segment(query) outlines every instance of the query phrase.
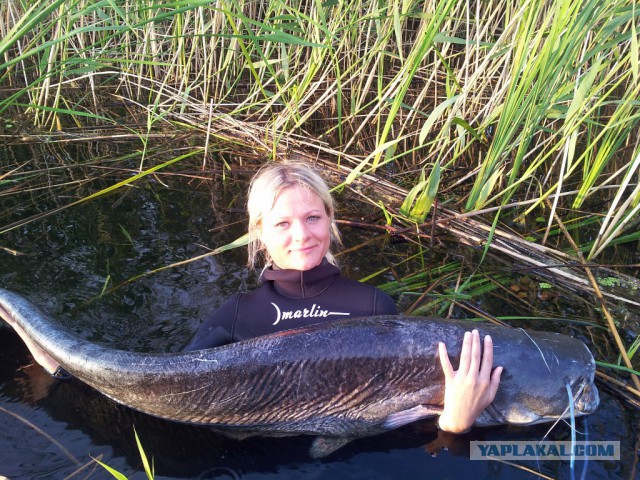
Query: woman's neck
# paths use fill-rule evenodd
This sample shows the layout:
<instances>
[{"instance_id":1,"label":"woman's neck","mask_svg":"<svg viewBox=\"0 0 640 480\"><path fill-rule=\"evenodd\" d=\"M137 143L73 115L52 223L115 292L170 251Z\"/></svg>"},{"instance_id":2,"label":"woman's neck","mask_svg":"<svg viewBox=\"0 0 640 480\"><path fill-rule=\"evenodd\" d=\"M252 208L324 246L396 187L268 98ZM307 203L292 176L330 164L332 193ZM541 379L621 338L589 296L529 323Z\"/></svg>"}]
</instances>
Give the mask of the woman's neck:
<instances>
[{"instance_id":1,"label":"woman's neck","mask_svg":"<svg viewBox=\"0 0 640 480\"><path fill-rule=\"evenodd\" d=\"M298 298L305 298L312 297L321 293L333 282L335 276L339 275L340 272L338 268L331 264L325 258L320 265L308 270L279 269L276 265L265 269L262 276L263 280L273 282L274 287L278 293L289 297Z\"/></svg>"}]
</instances>

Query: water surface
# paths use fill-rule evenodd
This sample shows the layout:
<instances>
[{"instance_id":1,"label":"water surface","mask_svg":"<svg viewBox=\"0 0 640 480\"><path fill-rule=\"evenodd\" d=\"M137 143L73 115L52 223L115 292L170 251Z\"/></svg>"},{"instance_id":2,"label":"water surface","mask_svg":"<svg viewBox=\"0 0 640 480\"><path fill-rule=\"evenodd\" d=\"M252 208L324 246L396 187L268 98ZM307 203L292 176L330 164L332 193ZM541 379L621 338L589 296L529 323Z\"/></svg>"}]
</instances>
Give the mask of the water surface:
<instances>
[{"instance_id":1,"label":"water surface","mask_svg":"<svg viewBox=\"0 0 640 480\"><path fill-rule=\"evenodd\" d=\"M601 388L602 406L592 417L577 420L578 440L587 431L591 440L621 441L622 462L578 461L573 473L565 461L520 462L517 466L469 460L470 440L570 440L570 427L560 423L549 432L549 425L476 429L464 436L439 435L431 419L392 432L354 442L325 459L313 460L309 456L310 437L229 439L205 427L195 427L152 418L119 405L77 381L55 382L33 361L18 338L7 329L0 329L0 414L3 426L0 435L0 475L15 479L83 477L112 478L91 460L96 457L132 478L144 478L134 437L134 426L148 455L154 459L156 478L335 479L474 478L519 479L540 478L535 472L554 478L632 478L636 469L640 416L615 395ZM17 255L1 250L0 286L21 293L86 338L118 348L149 352L180 350L203 319L233 292L254 288L257 279L243 267L247 258L242 248L162 271L128 282L134 276L200 255L240 237L245 231L244 196L248 174L222 176L218 171L202 174L205 180L182 175L149 177L131 186L0 235L0 246L17 251ZM3 225L50 210L88 194L90 188L72 183L63 196L58 189L6 195L15 184L1 185L4 194L0 198ZM386 267L409 254L412 247L385 239L340 257L345 274L358 279ZM370 240L376 233L343 227L346 249ZM342 211L342 216L366 219L367 213ZM393 279L390 273L372 280L378 283ZM349 199L339 195L338 201L350 206ZM107 175L102 181L106 187L112 181Z\"/></svg>"}]
</instances>

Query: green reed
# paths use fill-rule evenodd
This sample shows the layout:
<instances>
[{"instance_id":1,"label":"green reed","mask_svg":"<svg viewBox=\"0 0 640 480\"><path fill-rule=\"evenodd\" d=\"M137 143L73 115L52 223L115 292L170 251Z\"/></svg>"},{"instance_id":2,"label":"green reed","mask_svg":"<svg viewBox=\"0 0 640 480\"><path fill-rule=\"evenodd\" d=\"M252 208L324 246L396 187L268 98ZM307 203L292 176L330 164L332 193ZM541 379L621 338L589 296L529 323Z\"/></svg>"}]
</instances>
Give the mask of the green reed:
<instances>
[{"instance_id":1,"label":"green reed","mask_svg":"<svg viewBox=\"0 0 640 480\"><path fill-rule=\"evenodd\" d=\"M530 213L546 216L547 229L552 230L554 214L584 208L604 198L599 234L588 255L591 260L632 228L640 205L638 132L640 99L638 29L640 13L632 0L613 0L609 2L549 0L497 0L492 2L329 0L273 0L265 3L242 0L155 0L20 0L0 3L0 117L27 116L27 130L68 132L93 126L121 126L120 111L104 106L116 99L136 110L141 121L128 126L146 145L151 133L168 128L191 128L169 119L171 113L210 112L209 125L214 131L220 117L262 126L270 138L259 138L275 156L278 144L297 142L327 151L354 170L348 181L365 172L383 176L390 170L394 180L411 190L412 218L423 218L436 196L458 202L469 212L526 201L529 206L516 212L522 218ZM513 218L513 210L496 210L495 224L506 214ZM439 179L436 192L426 177ZM140 172L148 168L142 158Z\"/></svg>"}]
</instances>

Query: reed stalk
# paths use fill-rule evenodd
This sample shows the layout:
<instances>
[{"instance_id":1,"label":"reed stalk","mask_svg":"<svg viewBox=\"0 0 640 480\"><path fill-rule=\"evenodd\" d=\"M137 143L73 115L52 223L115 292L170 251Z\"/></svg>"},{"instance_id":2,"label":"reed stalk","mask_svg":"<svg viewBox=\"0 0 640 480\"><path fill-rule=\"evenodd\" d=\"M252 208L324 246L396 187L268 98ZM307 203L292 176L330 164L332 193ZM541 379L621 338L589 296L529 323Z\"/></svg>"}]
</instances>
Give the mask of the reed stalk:
<instances>
[{"instance_id":1,"label":"reed stalk","mask_svg":"<svg viewBox=\"0 0 640 480\"><path fill-rule=\"evenodd\" d=\"M118 123L118 113L104 111L104 99L113 94L139 105L144 116L165 86L174 88L181 100L162 108L183 111L193 102L211 106L213 113L267 126L275 141L302 136L330 147L336 154L354 158L355 176L384 168L395 168L403 185L419 185L419 173L437 163L442 167L440 189L455 199L465 199L465 209L470 212L533 198L538 200L519 214L542 213L544 199L554 195L553 207L546 215L550 229L555 211L582 208L606 185L617 188L589 258L597 258L609 243L633 226L640 194L635 177L639 115L638 9L631 0L605 2L549 0L502 0L480 3L422 0L379 2L356 0L337 2L282 0L256 3L243 0L108 1L10 0L0 4L0 115L25 114L35 129L59 130ZM155 127L140 130L141 139ZM463 182L456 174L467 171Z\"/></svg>"}]
</instances>

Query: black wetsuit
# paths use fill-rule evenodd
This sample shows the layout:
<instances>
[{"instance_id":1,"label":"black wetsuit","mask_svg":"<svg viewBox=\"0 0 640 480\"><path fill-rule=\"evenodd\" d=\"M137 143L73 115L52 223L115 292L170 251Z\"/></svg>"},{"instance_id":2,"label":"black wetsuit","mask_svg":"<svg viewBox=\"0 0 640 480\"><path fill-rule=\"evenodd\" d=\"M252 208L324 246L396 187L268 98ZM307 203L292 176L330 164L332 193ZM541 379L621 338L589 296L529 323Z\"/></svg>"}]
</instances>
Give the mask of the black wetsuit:
<instances>
[{"instance_id":1,"label":"black wetsuit","mask_svg":"<svg viewBox=\"0 0 640 480\"><path fill-rule=\"evenodd\" d=\"M190 350L209 348L293 328L352 317L375 315L396 314L398 310L392 299L385 293L373 286L361 283L341 276L338 268L330 264L325 260L322 264L307 271L267 269L263 274L263 286L249 293L237 293L230 298L205 321L185 349Z\"/></svg>"}]
</instances>

